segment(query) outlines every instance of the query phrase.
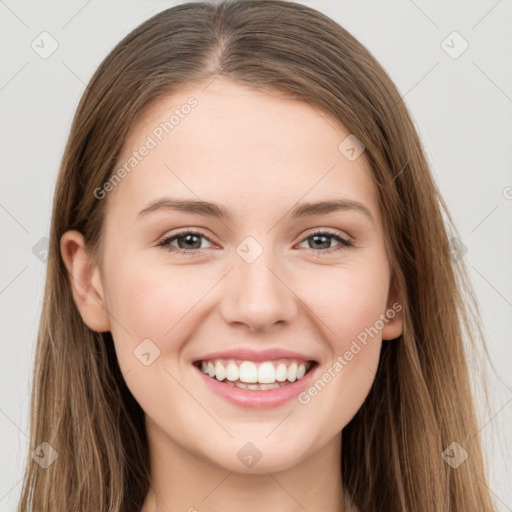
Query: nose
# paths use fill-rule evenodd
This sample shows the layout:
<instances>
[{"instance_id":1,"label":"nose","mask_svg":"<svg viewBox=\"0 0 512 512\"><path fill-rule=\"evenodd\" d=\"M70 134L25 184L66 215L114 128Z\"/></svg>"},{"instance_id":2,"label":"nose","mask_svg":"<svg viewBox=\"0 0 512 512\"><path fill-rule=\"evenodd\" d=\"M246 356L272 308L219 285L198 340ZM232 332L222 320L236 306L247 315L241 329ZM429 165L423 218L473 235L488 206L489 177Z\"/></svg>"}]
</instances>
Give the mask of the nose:
<instances>
[{"instance_id":1,"label":"nose","mask_svg":"<svg viewBox=\"0 0 512 512\"><path fill-rule=\"evenodd\" d=\"M270 330L274 325L290 323L298 312L298 298L293 290L293 286L287 273L282 271L282 267L277 264L270 251L265 251L254 261L249 263L236 256L233 270L228 274L225 284L225 294L222 302L221 311L224 320L230 324L241 324L247 326L252 332L262 332Z\"/></svg>"}]
</instances>

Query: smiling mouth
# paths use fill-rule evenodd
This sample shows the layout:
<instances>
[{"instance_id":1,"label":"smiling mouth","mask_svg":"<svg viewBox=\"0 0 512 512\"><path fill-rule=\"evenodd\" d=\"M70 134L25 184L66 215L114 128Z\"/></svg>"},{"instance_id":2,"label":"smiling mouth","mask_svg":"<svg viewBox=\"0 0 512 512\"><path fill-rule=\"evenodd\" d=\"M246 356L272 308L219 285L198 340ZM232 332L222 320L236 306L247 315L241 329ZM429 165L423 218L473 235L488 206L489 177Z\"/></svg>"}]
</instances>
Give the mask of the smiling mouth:
<instances>
[{"instance_id":1,"label":"smiling mouth","mask_svg":"<svg viewBox=\"0 0 512 512\"><path fill-rule=\"evenodd\" d=\"M243 389L256 390L270 390L285 386L300 380L318 364L316 361L306 361L287 358L270 361L257 362L253 361L230 359L217 359L197 361L193 364L209 377L225 384Z\"/></svg>"}]
</instances>

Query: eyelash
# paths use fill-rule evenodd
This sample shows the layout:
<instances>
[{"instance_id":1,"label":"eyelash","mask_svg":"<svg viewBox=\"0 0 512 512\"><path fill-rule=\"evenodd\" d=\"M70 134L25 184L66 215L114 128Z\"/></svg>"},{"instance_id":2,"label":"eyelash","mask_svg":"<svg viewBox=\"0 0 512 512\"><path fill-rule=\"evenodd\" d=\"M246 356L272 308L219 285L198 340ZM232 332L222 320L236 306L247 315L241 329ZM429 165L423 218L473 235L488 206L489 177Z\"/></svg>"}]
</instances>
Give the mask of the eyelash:
<instances>
[{"instance_id":1,"label":"eyelash","mask_svg":"<svg viewBox=\"0 0 512 512\"><path fill-rule=\"evenodd\" d=\"M308 239L318 235L324 235L330 238L336 239L339 243L339 245L325 250L319 250L309 249L318 253L319 256L336 252L350 247L354 244L349 240L336 233L325 229L313 232L299 242L302 243ZM204 238L212 243L210 239L201 233L196 231L187 230L174 234L173 236L165 238L156 245L159 247L163 247L176 254L182 254L188 256L197 255L202 249L192 250L186 250L172 246L169 244L176 239L188 235L197 235Z\"/></svg>"}]
</instances>

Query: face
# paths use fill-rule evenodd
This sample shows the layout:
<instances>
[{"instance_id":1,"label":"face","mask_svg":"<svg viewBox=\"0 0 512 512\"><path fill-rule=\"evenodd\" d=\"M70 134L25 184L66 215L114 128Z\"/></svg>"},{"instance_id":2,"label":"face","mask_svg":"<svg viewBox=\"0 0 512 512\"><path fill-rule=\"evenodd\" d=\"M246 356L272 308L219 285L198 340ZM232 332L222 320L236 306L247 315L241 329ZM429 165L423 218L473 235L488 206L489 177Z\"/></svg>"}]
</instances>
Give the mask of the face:
<instances>
[{"instance_id":1,"label":"face","mask_svg":"<svg viewBox=\"0 0 512 512\"><path fill-rule=\"evenodd\" d=\"M350 160L338 146L351 134L341 123L305 103L268 94L218 78L206 88L193 85L157 101L134 126L116 168L126 167L120 181L103 188L108 207L101 242L101 266L94 270L92 282L105 309L80 306L84 321L92 327L101 325L112 333L119 363L128 387L146 414L148 435L231 471L258 472L263 465L249 466L246 455L261 453L266 471L277 471L298 464L333 441L362 405L373 383L383 339L393 339L401 333L400 315L390 289L390 271L377 195L364 154ZM338 209L300 207L319 202L337 202ZM254 380L264 383L260 389L242 389L233 382L258 387ZM193 207L188 202L210 202Z\"/></svg>"}]
</instances>

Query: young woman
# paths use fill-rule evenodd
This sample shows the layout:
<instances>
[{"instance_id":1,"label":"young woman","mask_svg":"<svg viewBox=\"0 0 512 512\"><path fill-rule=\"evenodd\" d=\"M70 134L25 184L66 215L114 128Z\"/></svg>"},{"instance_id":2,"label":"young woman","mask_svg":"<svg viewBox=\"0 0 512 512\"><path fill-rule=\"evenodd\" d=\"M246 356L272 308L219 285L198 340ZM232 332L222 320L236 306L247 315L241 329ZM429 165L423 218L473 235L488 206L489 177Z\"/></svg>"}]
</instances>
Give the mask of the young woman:
<instances>
[{"instance_id":1,"label":"young woman","mask_svg":"<svg viewBox=\"0 0 512 512\"><path fill-rule=\"evenodd\" d=\"M384 70L361 44L337 23L305 5L277 0L182 4L157 14L125 37L99 66L79 104L66 148L55 193L45 296L38 343L32 406L31 449L19 511L297 511L481 512L495 510L488 491L471 390L464 334L476 350L478 323L471 328L473 309L462 262L453 256L449 239L456 232L430 173L421 144L401 96Z\"/></svg>"}]
</instances>

